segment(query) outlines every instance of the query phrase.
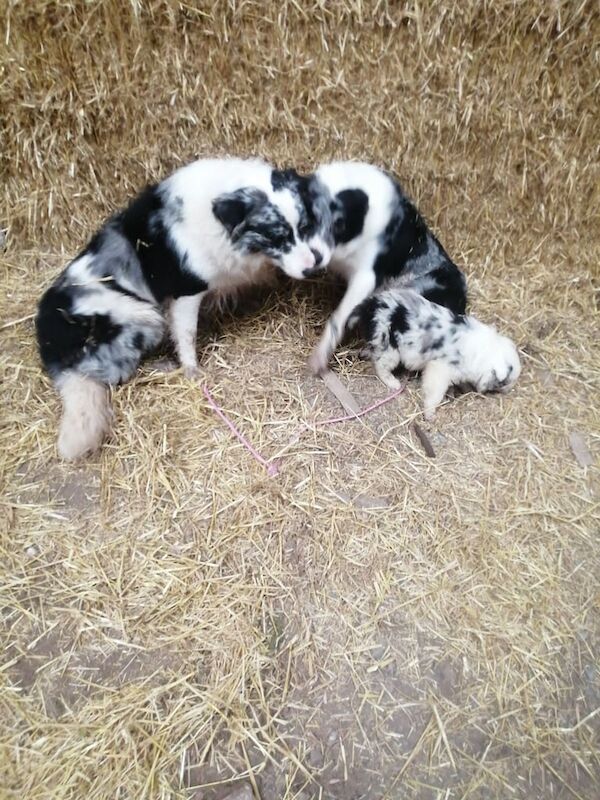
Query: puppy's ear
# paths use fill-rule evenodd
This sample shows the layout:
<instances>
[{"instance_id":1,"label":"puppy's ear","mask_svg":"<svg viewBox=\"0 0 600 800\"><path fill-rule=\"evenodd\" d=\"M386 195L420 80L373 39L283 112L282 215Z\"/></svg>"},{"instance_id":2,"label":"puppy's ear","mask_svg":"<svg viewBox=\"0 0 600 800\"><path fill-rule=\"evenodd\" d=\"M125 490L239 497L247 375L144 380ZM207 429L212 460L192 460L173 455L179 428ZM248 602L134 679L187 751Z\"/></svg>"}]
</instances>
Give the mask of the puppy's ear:
<instances>
[{"instance_id":1,"label":"puppy's ear","mask_svg":"<svg viewBox=\"0 0 600 800\"><path fill-rule=\"evenodd\" d=\"M297 171L293 169L280 170L274 169L271 176L271 183L274 190L278 191L289 186L291 184L298 183L301 179L301 177Z\"/></svg>"},{"instance_id":2,"label":"puppy's ear","mask_svg":"<svg viewBox=\"0 0 600 800\"><path fill-rule=\"evenodd\" d=\"M345 243L358 236L363 230L365 218L369 208L369 201L368 196L362 189L348 189L340 192L334 197L330 205L333 222L333 230L336 243Z\"/></svg>"},{"instance_id":3,"label":"puppy's ear","mask_svg":"<svg viewBox=\"0 0 600 800\"><path fill-rule=\"evenodd\" d=\"M243 188L233 192L223 194L214 199L212 205L213 214L223 224L232 238L237 228L242 224L250 213L266 203L268 199L266 194L259 189L249 188Z\"/></svg>"}]
</instances>

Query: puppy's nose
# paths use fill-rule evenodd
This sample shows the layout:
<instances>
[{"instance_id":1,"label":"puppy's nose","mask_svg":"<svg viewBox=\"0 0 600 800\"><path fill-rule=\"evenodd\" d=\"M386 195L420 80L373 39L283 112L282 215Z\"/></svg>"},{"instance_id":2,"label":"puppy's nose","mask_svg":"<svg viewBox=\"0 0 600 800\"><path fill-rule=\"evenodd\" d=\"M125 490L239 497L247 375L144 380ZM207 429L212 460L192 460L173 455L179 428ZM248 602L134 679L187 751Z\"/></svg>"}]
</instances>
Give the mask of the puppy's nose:
<instances>
[{"instance_id":1,"label":"puppy's nose","mask_svg":"<svg viewBox=\"0 0 600 800\"><path fill-rule=\"evenodd\" d=\"M303 276L307 278L316 276L321 274L325 272L325 268L319 265L303 270Z\"/></svg>"},{"instance_id":2,"label":"puppy's nose","mask_svg":"<svg viewBox=\"0 0 600 800\"><path fill-rule=\"evenodd\" d=\"M317 250L316 249L310 248L315 260L315 267L319 267L321 264L323 260L323 255Z\"/></svg>"}]
</instances>

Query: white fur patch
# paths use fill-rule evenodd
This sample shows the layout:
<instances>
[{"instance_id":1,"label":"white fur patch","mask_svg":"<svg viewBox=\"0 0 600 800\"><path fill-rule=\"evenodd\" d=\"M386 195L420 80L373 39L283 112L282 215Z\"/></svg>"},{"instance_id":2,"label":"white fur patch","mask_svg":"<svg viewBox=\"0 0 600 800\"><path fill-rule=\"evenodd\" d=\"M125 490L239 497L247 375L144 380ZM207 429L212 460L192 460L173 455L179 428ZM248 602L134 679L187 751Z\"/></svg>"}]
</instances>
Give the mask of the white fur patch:
<instances>
[{"instance_id":1,"label":"white fur patch","mask_svg":"<svg viewBox=\"0 0 600 800\"><path fill-rule=\"evenodd\" d=\"M296 229L298 225L300 217L299 211L297 207L295 198L290 190L285 188L271 194L272 199L275 205L280 209L284 216L294 229Z\"/></svg>"}]
</instances>

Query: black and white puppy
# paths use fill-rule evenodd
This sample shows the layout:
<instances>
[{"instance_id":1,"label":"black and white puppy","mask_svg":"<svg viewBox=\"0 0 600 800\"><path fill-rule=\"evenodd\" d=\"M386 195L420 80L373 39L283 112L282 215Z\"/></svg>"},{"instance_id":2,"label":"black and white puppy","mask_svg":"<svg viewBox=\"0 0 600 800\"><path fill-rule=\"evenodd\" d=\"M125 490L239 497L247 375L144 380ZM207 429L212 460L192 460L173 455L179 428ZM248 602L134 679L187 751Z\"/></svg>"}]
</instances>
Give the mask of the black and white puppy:
<instances>
[{"instance_id":1,"label":"black and white puppy","mask_svg":"<svg viewBox=\"0 0 600 800\"><path fill-rule=\"evenodd\" d=\"M509 391L519 377L521 369L518 353L514 343L491 326L482 323L473 317L455 313L449 309L428 300L414 290L397 288L378 290L359 306L350 319L350 323L359 321L367 341L369 353L377 375L389 388L396 389L400 387L400 381L393 373L400 365L410 370L423 371L422 380L424 416L431 419L450 385L471 384L477 392Z\"/></svg>"},{"instance_id":2,"label":"black and white puppy","mask_svg":"<svg viewBox=\"0 0 600 800\"><path fill-rule=\"evenodd\" d=\"M318 374L326 370L329 359L343 336L350 316L355 308L378 287L392 283L412 288L427 299L447 307L456 314L463 314L466 307L466 282L462 273L449 257L412 202L407 198L398 182L382 170L369 164L354 162L336 162L320 166L316 173L320 185L325 187L330 198L331 221L323 215L323 225L332 224L333 248L329 269L347 280L347 290L340 304L329 320L309 363L313 371Z\"/></svg>"},{"instance_id":3,"label":"black and white puppy","mask_svg":"<svg viewBox=\"0 0 600 800\"><path fill-rule=\"evenodd\" d=\"M192 376L197 369L196 343L199 306L206 294L228 292L263 279L275 266L291 277L300 278L314 274L329 257L329 249L319 252L314 244L325 240L318 235L315 210L319 211L318 225L328 232L330 225L324 191L316 188L317 178L301 178L294 173L277 171L261 160L203 159L183 167L159 184L148 187L123 211L110 218L80 254L67 267L41 299L36 324L41 359L62 397L63 409L58 442L59 455L71 460L97 448L108 430L111 416L108 387L130 379L143 355L155 347L164 336L165 318L184 371ZM314 240L312 248L305 241L309 236Z\"/></svg>"}]
</instances>

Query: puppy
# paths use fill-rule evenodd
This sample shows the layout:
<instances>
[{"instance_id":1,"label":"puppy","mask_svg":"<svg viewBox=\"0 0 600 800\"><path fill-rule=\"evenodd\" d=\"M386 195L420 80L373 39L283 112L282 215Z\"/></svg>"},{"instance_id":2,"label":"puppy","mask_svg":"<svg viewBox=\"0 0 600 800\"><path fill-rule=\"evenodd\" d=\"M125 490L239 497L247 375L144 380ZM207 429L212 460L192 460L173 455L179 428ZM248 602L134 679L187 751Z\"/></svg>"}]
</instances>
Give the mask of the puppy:
<instances>
[{"instance_id":1,"label":"puppy","mask_svg":"<svg viewBox=\"0 0 600 800\"><path fill-rule=\"evenodd\" d=\"M368 164L351 162L337 162L321 166L316 173L319 188L325 187L330 205L330 215L316 214L321 223L321 241L333 240L329 269L343 277L347 282L347 290L340 304L329 320L309 363L314 373L322 373L344 334L348 320L354 309L378 287L392 280L413 289L424 297L459 314L465 313L466 304L466 282L462 273L449 257L416 208L406 196L398 182L377 167ZM323 251L327 256L330 251L328 245ZM328 235L326 228L332 226Z\"/></svg>"},{"instance_id":2,"label":"puppy","mask_svg":"<svg viewBox=\"0 0 600 800\"><path fill-rule=\"evenodd\" d=\"M518 353L512 341L473 317L461 315L426 299L414 290L398 288L379 291L362 303L352 316L350 323L360 322L368 343L369 353L377 375L389 388L396 389L402 384L393 373L402 364L406 369L423 371L422 384L425 419L431 419L449 387L455 384L471 384L477 392L509 391L518 379L521 369Z\"/></svg>"},{"instance_id":3,"label":"puppy","mask_svg":"<svg viewBox=\"0 0 600 800\"><path fill-rule=\"evenodd\" d=\"M36 323L41 360L62 397L63 411L58 440L59 455L73 460L98 447L108 430L111 416L108 387L130 379L143 355L158 345L168 327L185 373L192 376L197 370L196 342L199 305L209 293L228 293L241 286L258 282L275 266L297 279L319 272L327 254L307 245L305 238L314 234L317 223L313 209L319 209L323 192L314 176L302 179L291 172L279 172L263 161L234 159L200 160L183 167L159 184L147 187L125 210L111 217L41 298ZM328 208L322 207L318 224L328 230Z\"/></svg>"}]
</instances>

